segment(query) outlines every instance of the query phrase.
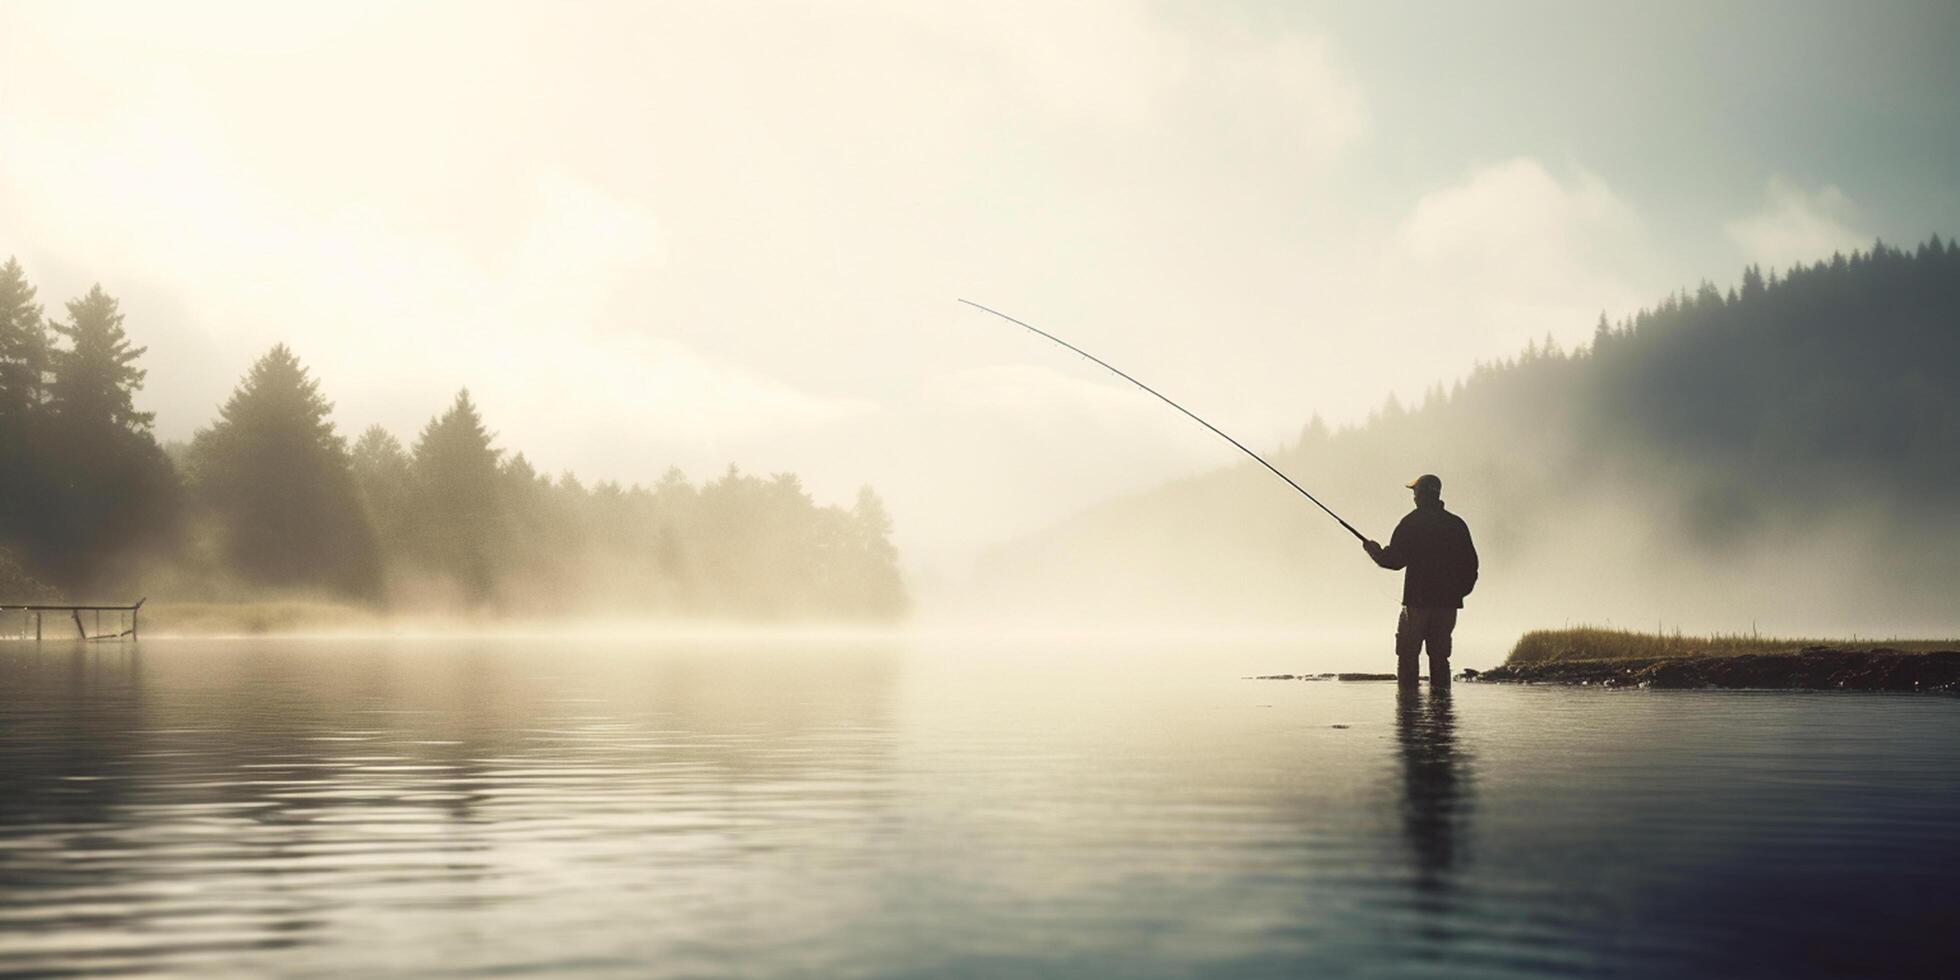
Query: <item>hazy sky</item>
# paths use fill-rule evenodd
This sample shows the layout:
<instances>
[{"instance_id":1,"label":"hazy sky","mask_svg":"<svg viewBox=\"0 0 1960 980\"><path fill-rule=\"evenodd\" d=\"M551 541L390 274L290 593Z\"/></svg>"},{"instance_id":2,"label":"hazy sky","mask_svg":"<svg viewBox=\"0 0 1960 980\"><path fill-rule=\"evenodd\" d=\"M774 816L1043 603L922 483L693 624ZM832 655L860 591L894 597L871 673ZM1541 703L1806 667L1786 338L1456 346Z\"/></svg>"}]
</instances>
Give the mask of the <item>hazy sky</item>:
<instances>
[{"instance_id":1,"label":"hazy sky","mask_svg":"<svg viewBox=\"0 0 1960 980\"><path fill-rule=\"evenodd\" d=\"M998 306L1092 348L1259 447L1290 441L1309 415L1358 422L1392 390L1410 396L1546 334L1582 341L1600 310L1621 314L1704 277L1728 284L1747 260L1780 264L1870 242L1960 233L1960 4L1626 4L1588 13L1571 4L1392 5L834 2L814 4L101 4L0 2L0 255L17 254L51 310L95 280L120 298L151 375L142 400L167 440L205 425L251 359L284 340L315 370L348 436L377 421L405 439L468 384L506 447L588 479L651 480L673 464L699 479L735 462L752 471L796 470L828 502L869 481L888 497L912 568L951 571L975 549L1109 494L1233 460L1229 447L1079 360L954 302L961 295Z\"/></svg>"}]
</instances>

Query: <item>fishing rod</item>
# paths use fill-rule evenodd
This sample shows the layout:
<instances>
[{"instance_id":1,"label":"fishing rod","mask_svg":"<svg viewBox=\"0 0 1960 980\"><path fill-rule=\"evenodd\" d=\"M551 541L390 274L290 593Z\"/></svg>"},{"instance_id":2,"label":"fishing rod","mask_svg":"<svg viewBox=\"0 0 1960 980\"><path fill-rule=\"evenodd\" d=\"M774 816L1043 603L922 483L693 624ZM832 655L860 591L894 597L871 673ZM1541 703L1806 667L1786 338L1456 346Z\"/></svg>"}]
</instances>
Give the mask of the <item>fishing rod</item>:
<instances>
[{"instance_id":1,"label":"fishing rod","mask_svg":"<svg viewBox=\"0 0 1960 980\"><path fill-rule=\"evenodd\" d=\"M1020 326L1092 361L1157 398L1225 440L1263 466L1328 515L1364 544L1368 539L1302 486L1255 452L1231 436L1158 391L1111 364L1058 337L1017 318L979 303L961 298L959 302Z\"/></svg>"}]
</instances>

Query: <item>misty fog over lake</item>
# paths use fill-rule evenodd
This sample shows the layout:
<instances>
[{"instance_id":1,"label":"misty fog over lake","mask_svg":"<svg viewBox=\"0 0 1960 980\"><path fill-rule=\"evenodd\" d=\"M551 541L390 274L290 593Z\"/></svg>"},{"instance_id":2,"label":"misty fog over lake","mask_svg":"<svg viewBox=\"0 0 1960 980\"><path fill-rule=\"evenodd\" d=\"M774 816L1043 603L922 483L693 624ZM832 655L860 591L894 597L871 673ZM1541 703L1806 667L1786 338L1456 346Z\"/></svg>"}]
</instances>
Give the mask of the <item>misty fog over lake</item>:
<instances>
[{"instance_id":1,"label":"misty fog over lake","mask_svg":"<svg viewBox=\"0 0 1960 980\"><path fill-rule=\"evenodd\" d=\"M0 0L0 975L1945 977L1958 954L1960 621L1960 5L1932 0L1609 4L832 2L293 3Z\"/></svg>"}]
</instances>

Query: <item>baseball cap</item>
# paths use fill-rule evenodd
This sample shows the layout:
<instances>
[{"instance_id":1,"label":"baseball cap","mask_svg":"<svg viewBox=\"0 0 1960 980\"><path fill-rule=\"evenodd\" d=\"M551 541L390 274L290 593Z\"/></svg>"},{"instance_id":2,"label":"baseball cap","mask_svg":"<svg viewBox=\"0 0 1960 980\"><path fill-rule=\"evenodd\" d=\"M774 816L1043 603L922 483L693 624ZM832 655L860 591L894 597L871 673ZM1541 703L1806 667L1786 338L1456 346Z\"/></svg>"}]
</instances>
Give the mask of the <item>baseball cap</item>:
<instances>
[{"instance_id":1,"label":"baseball cap","mask_svg":"<svg viewBox=\"0 0 1960 980\"><path fill-rule=\"evenodd\" d=\"M1406 488L1440 494L1442 486L1440 478L1433 474L1425 474L1405 485Z\"/></svg>"}]
</instances>

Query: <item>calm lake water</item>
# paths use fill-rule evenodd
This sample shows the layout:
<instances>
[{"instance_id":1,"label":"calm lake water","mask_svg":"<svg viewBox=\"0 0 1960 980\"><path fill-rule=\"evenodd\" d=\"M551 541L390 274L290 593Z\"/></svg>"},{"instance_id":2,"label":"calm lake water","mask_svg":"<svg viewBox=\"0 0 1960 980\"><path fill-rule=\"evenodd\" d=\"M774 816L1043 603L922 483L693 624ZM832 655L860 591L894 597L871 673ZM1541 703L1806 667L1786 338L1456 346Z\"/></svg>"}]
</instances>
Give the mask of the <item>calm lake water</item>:
<instances>
[{"instance_id":1,"label":"calm lake water","mask_svg":"<svg viewBox=\"0 0 1960 980\"><path fill-rule=\"evenodd\" d=\"M555 972L633 976L1951 976L1960 948L1960 700L1928 696L1630 691L1462 685L1450 696L1400 697L1392 684L1248 681L1242 674L1316 668L1311 645L873 643L787 644L510 640L145 641L141 647L0 644L0 972L342 975Z\"/></svg>"}]
</instances>

